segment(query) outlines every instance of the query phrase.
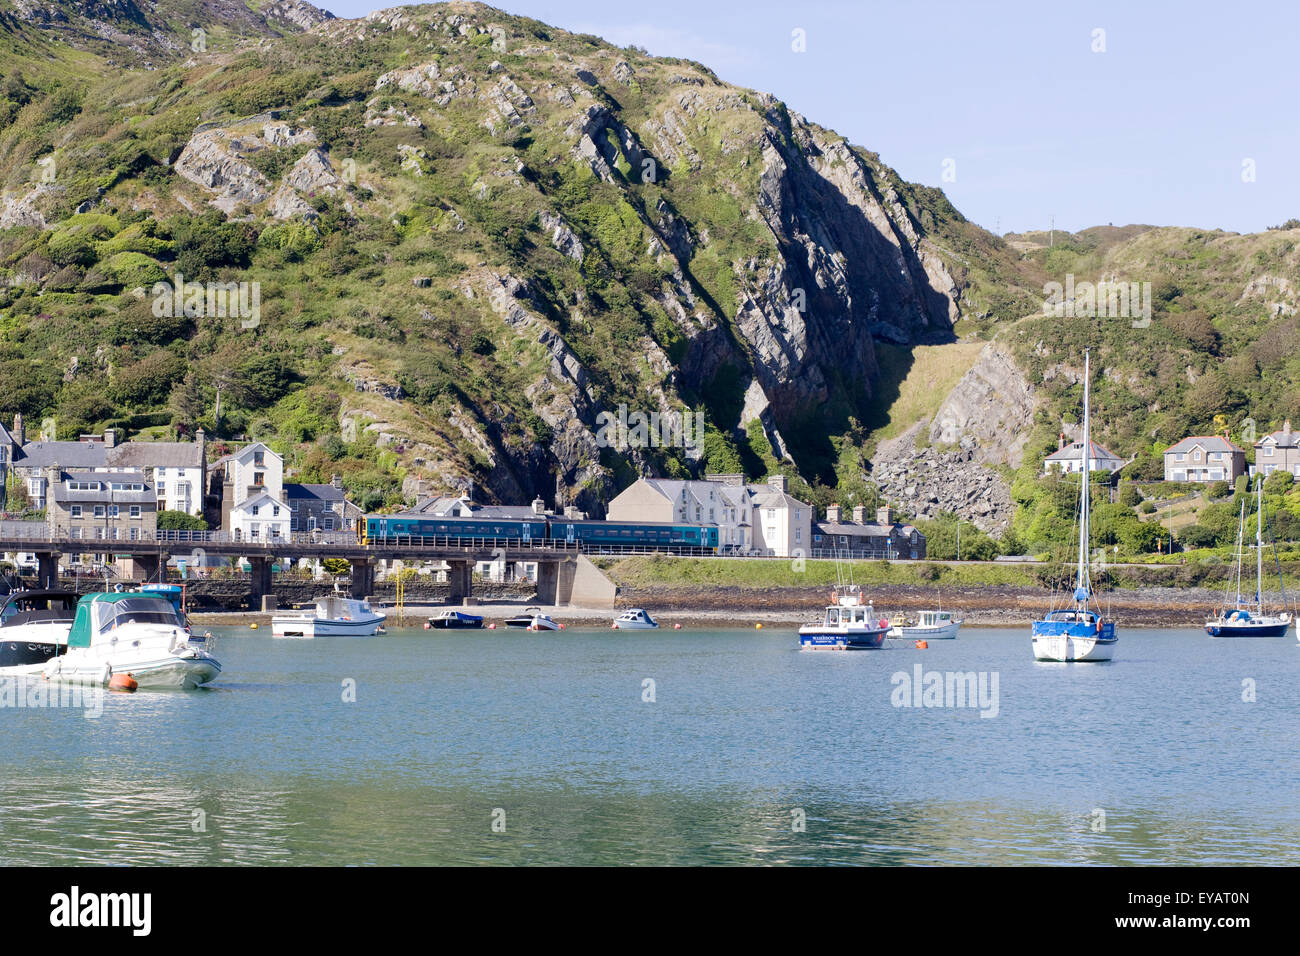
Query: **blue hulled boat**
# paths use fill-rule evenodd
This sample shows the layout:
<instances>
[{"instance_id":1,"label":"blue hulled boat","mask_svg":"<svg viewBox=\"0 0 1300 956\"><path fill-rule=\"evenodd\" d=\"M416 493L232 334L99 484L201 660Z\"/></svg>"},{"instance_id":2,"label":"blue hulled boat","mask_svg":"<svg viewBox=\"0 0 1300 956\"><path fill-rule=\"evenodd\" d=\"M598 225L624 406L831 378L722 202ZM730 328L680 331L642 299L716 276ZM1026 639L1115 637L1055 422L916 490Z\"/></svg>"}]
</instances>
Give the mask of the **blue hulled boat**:
<instances>
[{"instance_id":1,"label":"blue hulled boat","mask_svg":"<svg viewBox=\"0 0 1300 956\"><path fill-rule=\"evenodd\" d=\"M1242 500L1237 550L1236 599L1232 607L1225 606L1208 619L1205 626L1207 633L1214 637L1285 637L1292 623L1291 615L1284 611L1277 614L1265 614L1262 598L1262 559L1263 493L1264 474L1257 475L1257 530L1256 535L1257 569L1256 590L1253 610L1242 600L1241 579L1244 554L1245 500Z\"/></svg>"}]
</instances>

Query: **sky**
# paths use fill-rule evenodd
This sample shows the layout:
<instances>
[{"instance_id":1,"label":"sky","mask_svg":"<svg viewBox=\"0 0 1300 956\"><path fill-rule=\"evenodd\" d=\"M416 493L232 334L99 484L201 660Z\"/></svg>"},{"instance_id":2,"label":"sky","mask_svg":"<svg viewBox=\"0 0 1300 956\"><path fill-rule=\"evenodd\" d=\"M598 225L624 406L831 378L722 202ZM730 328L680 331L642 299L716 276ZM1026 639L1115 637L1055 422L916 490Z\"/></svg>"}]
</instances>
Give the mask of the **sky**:
<instances>
[{"instance_id":1,"label":"sky","mask_svg":"<svg viewBox=\"0 0 1300 956\"><path fill-rule=\"evenodd\" d=\"M772 93L809 119L875 152L907 180L941 188L965 217L1000 233L1135 223L1255 232L1300 216L1300 78L1295 46L1300 36L1300 4L1277 0L1244 3L1142 0L1128 2L875 0L867 2L684 0L625 3L591 0L503 0L492 5L566 29L598 35L620 46L636 44L653 54L697 59L727 82ZM339 17L361 16L381 6L372 0L316 0Z\"/></svg>"}]
</instances>

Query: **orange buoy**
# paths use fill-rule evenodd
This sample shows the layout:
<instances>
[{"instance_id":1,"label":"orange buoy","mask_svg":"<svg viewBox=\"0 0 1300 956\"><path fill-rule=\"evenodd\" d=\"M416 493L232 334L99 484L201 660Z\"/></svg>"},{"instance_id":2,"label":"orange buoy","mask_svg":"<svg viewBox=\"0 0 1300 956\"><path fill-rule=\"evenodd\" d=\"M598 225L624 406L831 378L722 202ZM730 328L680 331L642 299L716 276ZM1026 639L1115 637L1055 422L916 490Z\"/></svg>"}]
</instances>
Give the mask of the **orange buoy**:
<instances>
[{"instance_id":1,"label":"orange buoy","mask_svg":"<svg viewBox=\"0 0 1300 956\"><path fill-rule=\"evenodd\" d=\"M761 622L759 622L755 624L755 629L762 629L763 625Z\"/></svg>"},{"instance_id":2,"label":"orange buoy","mask_svg":"<svg viewBox=\"0 0 1300 956\"><path fill-rule=\"evenodd\" d=\"M681 628L681 623L677 623L673 625L675 630L680 630Z\"/></svg>"},{"instance_id":3,"label":"orange buoy","mask_svg":"<svg viewBox=\"0 0 1300 956\"><path fill-rule=\"evenodd\" d=\"M133 692L138 688L138 683L131 674L127 673L111 675L108 686L110 690L124 692L128 693Z\"/></svg>"},{"instance_id":4,"label":"orange buoy","mask_svg":"<svg viewBox=\"0 0 1300 956\"><path fill-rule=\"evenodd\" d=\"M924 640L919 640L915 642L915 647L919 649L928 649L928 642Z\"/></svg>"},{"instance_id":5,"label":"orange buoy","mask_svg":"<svg viewBox=\"0 0 1300 956\"><path fill-rule=\"evenodd\" d=\"M561 622L557 627L561 630L565 629L565 625Z\"/></svg>"}]
</instances>

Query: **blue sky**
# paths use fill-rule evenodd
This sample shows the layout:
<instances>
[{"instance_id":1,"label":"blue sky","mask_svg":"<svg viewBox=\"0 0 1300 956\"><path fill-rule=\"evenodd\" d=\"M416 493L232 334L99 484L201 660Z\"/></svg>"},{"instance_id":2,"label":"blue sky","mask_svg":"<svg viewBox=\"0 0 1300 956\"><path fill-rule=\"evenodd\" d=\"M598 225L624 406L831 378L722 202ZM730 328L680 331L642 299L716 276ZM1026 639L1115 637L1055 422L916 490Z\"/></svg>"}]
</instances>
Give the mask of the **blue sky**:
<instances>
[{"instance_id":1,"label":"blue sky","mask_svg":"<svg viewBox=\"0 0 1300 956\"><path fill-rule=\"evenodd\" d=\"M514 0L493 5L570 30L597 34L618 45L637 44L656 54L696 58L727 81L775 94L800 113L879 154L906 179L942 188L968 218L1000 232L1056 227L1074 230L1097 224L1143 223L1257 231L1300 215L1300 79L1295 46L1300 35L1300 6L1280 0L1246 3L1202 2L955 2L883 0L868 2L661 0L644 4L586 0ZM380 6L366 0L326 0L321 4L339 16L359 16ZM792 51L794 30L805 31L806 52Z\"/></svg>"}]
</instances>

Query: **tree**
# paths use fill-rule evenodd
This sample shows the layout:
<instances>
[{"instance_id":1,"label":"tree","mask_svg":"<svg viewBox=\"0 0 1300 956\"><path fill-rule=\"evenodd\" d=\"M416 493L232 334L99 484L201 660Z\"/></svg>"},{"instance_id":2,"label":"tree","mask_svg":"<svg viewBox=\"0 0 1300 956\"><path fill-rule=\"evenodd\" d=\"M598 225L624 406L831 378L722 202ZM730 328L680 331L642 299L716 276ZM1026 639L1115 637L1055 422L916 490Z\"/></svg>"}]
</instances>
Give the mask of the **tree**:
<instances>
[{"instance_id":1,"label":"tree","mask_svg":"<svg viewBox=\"0 0 1300 956\"><path fill-rule=\"evenodd\" d=\"M350 569L350 564L346 559L338 558L326 558L322 563L324 570L328 573L336 577L349 573Z\"/></svg>"},{"instance_id":2,"label":"tree","mask_svg":"<svg viewBox=\"0 0 1300 956\"><path fill-rule=\"evenodd\" d=\"M157 526L159 530L172 530L203 531L208 530L208 522L201 517L189 514L185 512L173 510L165 510L157 514Z\"/></svg>"}]
</instances>

